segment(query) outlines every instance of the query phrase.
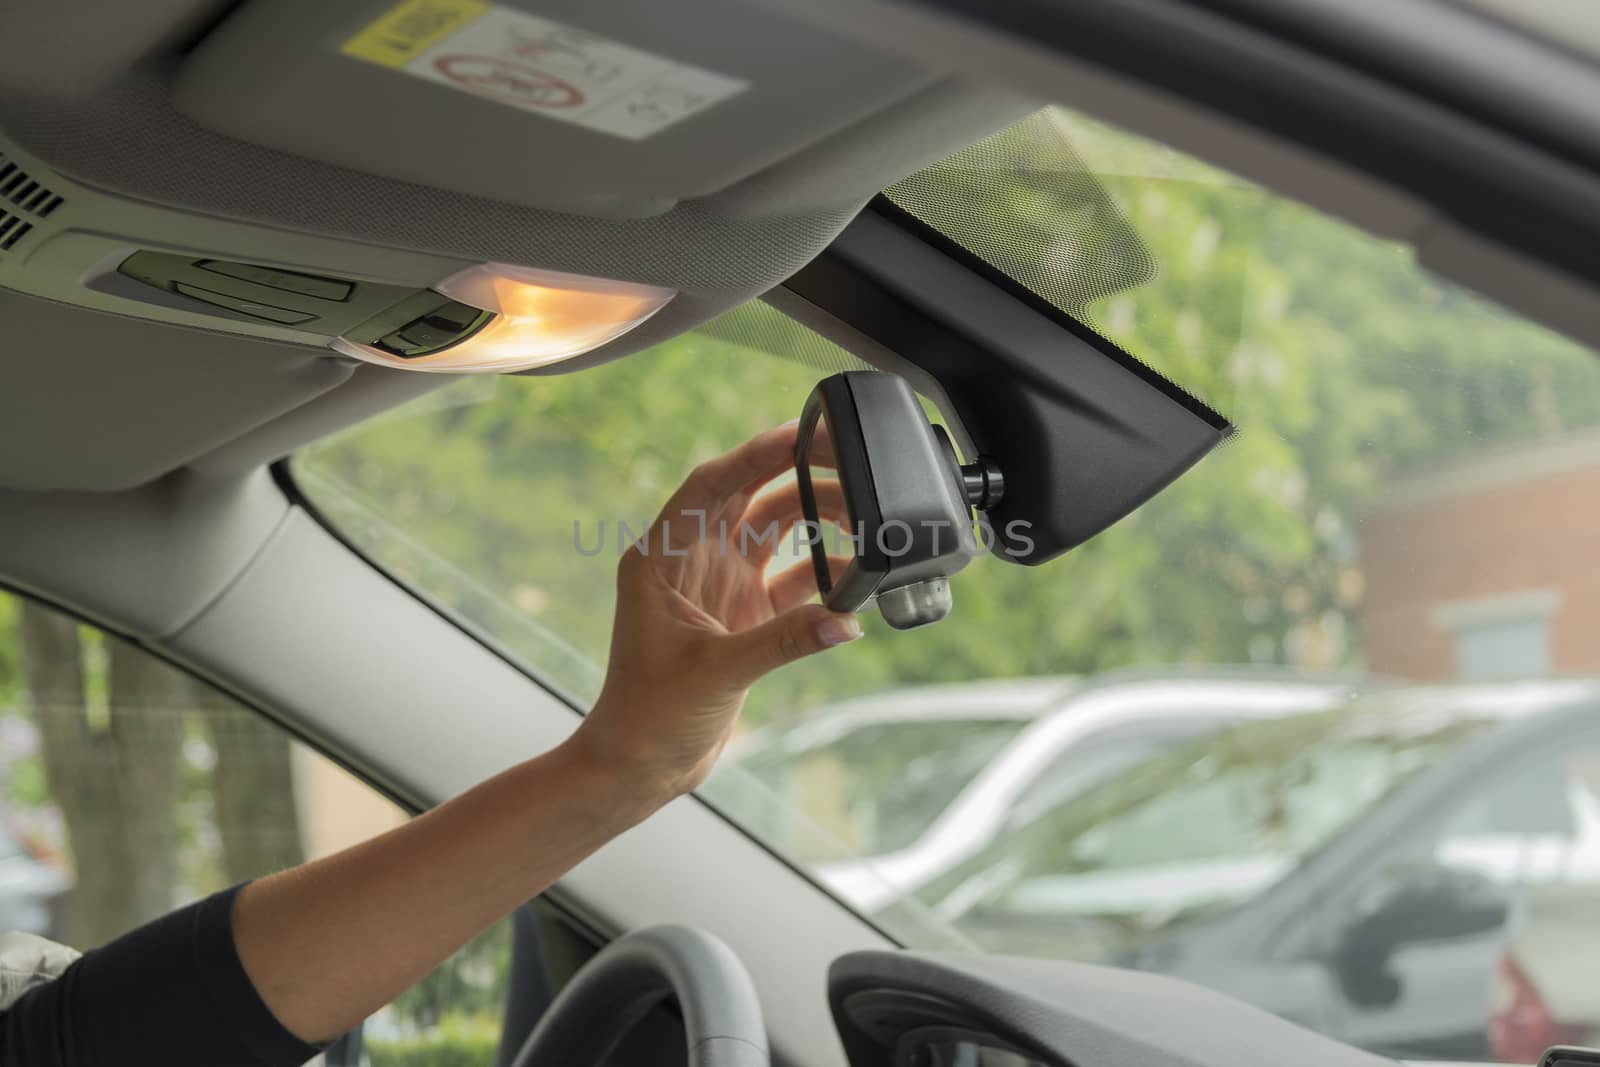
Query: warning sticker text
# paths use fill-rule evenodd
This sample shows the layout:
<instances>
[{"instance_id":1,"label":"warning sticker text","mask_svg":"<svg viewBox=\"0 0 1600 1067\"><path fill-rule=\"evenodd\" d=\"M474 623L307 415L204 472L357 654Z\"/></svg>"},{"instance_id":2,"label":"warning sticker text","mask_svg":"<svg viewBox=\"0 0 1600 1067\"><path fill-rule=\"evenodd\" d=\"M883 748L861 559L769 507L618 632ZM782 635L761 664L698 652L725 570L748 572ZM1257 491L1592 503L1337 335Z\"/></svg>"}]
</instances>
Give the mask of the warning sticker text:
<instances>
[{"instance_id":1,"label":"warning sticker text","mask_svg":"<svg viewBox=\"0 0 1600 1067\"><path fill-rule=\"evenodd\" d=\"M528 111L626 139L642 139L744 91L747 82L630 47L555 21L478 0L405 0L344 43L341 50L347 55Z\"/></svg>"}]
</instances>

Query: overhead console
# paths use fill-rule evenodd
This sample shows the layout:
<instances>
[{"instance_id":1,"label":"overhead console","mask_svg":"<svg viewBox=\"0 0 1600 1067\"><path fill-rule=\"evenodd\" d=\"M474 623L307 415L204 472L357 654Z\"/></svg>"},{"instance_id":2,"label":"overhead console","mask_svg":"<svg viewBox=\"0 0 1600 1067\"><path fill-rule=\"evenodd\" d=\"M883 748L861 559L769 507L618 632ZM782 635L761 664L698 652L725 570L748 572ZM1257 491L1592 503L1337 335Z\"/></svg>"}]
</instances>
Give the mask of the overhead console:
<instances>
[{"instance_id":1,"label":"overhead console","mask_svg":"<svg viewBox=\"0 0 1600 1067\"><path fill-rule=\"evenodd\" d=\"M817 255L877 190L1034 110L1037 100L968 83L764 6L732 0L686 0L681 4L434 0L170 0L148 5L103 0L87 35L82 4L0 5L0 307L12 356L0 366L0 485L56 489L125 489L234 445L227 428L259 437L235 462L257 461L430 388L444 377L398 376L345 357L448 373L450 352L520 348L514 328L549 296L590 310L588 335L563 339L558 371L579 369L655 345L769 290ZM113 396L87 425L31 417L27 398L58 391ZM134 445L154 424L168 437L160 449ZM53 456L49 471L2 457Z\"/></svg>"},{"instance_id":2,"label":"overhead console","mask_svg":"<svg viewBox=\"0 0 1600 1067\"><path fill-rule=\"evenodd\" d=\"M0 249L0 286L53 300L165 322L324 348L353 311L391 286L417 292L478 264L500 264L675 293L655 322L572 366L610 359L676 334L771 288L817 253L877 189L1028 112L1036 103L1008 92L982 89L771 8L728 0L662 5L636 0L587 6L574 0L380 0L335 4L312 0L170 0L158 5L105 4L103 23L92 36L74 33L81 12L64 5L0 10L0 167ZM38 40L74 38L70 53L37 48Z\"/></svg>"},{"instance_id":3,"label":"overhead console","mask_svg":"<svg viewBox=\"0 0 1600 1067\"><path fill-rule=\"evenodd\" d=\"M222 318L304 327L333 338L415 292L408 288L311 274L228 260L139 250L121 262L115 271L93 279L93 284L106 291L194 311L200 304Z\"/></svg>"},{"instance_id":4,"label":"overhead console","mask_svg":"<svg viewBox=\"0 0 1600 1067\"><path fill-rule=\"evenodd\" d=\"M545 365L587 352L649 319L677 294L667 289L491 263L467 268L425 288L386 285L226 260L140 250L120 262L115 271L92 277L89 284L101 291L186 310L204 307L209 313L241 321L292 326L315 336L336 353L391 368L449 373L501 373Z\"/></svg>"},{"instance_id":5,"label":"overhead console","mask_svg":"<svg viewBox=\"0 0 1600 1067\"><path fill-rule=\"evenodd\" d=\"M0 134L0 286L66 303L164 321L319 346L400 299L470 264L458 258L386 249L370 249L310 234L296 234L192 214L160 205L132 202L77 183Z\"/></svg>"}]
</instances>

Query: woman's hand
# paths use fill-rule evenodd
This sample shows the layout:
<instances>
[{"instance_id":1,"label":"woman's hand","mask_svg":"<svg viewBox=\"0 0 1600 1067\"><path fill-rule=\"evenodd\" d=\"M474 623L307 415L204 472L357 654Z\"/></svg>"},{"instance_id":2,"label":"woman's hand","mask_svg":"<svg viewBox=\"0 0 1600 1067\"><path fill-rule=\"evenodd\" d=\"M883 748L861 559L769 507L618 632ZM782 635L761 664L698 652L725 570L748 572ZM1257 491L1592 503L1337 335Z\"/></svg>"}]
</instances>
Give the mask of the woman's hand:
<instances>
[{"instance_id":1,"label":"woman's hand","mask_svg":"<svg viewBox=\"0 0 1600 1067\"><path fill-rule=\"evenodd\" d=\"M624 553L618 569L618 595L607 676L599 699L572 741L622 778L624 786L659 803L702 783L729 737L750 686L776 667L861 636L857 620L808 603L817 593L810 561L793 565L769 581L765 573L777 545L803 518L795 486L756 499L761 488L792 466L797 428L790 424L762 434L695 469L666 505L641 542ZM837 484L817 484L822 517L842 518Z\"/></svg>"}]
</instances>

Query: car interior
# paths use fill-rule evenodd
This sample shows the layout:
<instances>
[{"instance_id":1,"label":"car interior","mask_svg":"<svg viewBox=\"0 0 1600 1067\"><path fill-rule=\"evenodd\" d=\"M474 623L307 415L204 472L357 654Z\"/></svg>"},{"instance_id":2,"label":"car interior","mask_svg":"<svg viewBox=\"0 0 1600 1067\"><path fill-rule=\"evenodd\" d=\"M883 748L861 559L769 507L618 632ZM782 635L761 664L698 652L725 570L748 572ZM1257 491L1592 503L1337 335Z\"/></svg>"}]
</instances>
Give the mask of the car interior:
<instances>
[{"instance_id":1,"label":"car interior","mask_svg":"<svg viewBox=\"0 0 1600 1067\"><path fill-rule=\"evenodd\" d=\"M1547 1046L1600 1040L1600 1007L1574 948L1600 926L1600 595L1589 550L1600 524L1600 56L1600 14L1580 0L682 0L352 0L12 0L0 6L0 924L91 946L208 891L334 850L404 820L567 736L599 692L619 554L694 463L795 416L865 440L863 508L909 509L921 467L950 461L962 548L903 566L861 549L855 585L818 564L819 595L863 613L865 640L764 680L712 780L613 841L324 1055L327 1064L1122 1065L1536 1061Z\"/></svg>"}]
</instances>

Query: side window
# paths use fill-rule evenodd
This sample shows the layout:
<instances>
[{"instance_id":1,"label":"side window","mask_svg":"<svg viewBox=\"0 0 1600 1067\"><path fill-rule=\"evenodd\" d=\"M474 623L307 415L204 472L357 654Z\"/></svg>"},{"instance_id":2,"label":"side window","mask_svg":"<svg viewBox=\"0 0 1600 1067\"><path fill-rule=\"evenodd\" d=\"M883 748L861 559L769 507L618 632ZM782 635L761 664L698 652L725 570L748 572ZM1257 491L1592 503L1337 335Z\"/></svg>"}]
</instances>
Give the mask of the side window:
<instances>
[{"instance_id":1,"label":"side window","mask_svg":"<svg viewBox=\"0 0 1600 1067\"><path fill-rule=\"evenodd\" d=\"M1594 815L1584 810L1594 802L1583 769L1585 752L1579 750L1545 752L1518 765L1474 795L1451 816L1432 845L1430 858L1440 866L1473 871L1496 883L1509 886L1531 885L1565 877L1578 859L1583 836L1593 837L1594 828L1584 826ZM1598 752L1592 745L1586 752L1590 763Z\"/></svg>"},{"instance_id":2,"label":"side window","mask_svg":"<svg viewBox=\"0 0 1600 1067\"><path fill-rule=\"evenodd\" d=\"M1523 895L1522 891L1572 881L1591 881L1600 871L1600 739L1575 739L1569 744L1508 761L1446 802L1433 819L1394 841L1394 847L1376 867L1371 881L1388 884L1405 872L1447 872ZM1357 898L1371 894L1364 890L1354 893Z\"/></svg>"},{"instance_id":3,"label":"side window","mask_svg":"<svg viewBox=\"0 0 1600 1067\"><path fill-rule=\"evenodd\" d=\"M42 606L0 593L0 929L34 932L86 949L213 891L343 849L404 822L408 814L325 757L293 740L277 725L140 649ZM369 1066L494 1062L510 949L509 923L502 922L366 1023L361 1040ZM329 1061L355 1063L363 1053L349 1046Z\"/></svg>"}]
</instances>

